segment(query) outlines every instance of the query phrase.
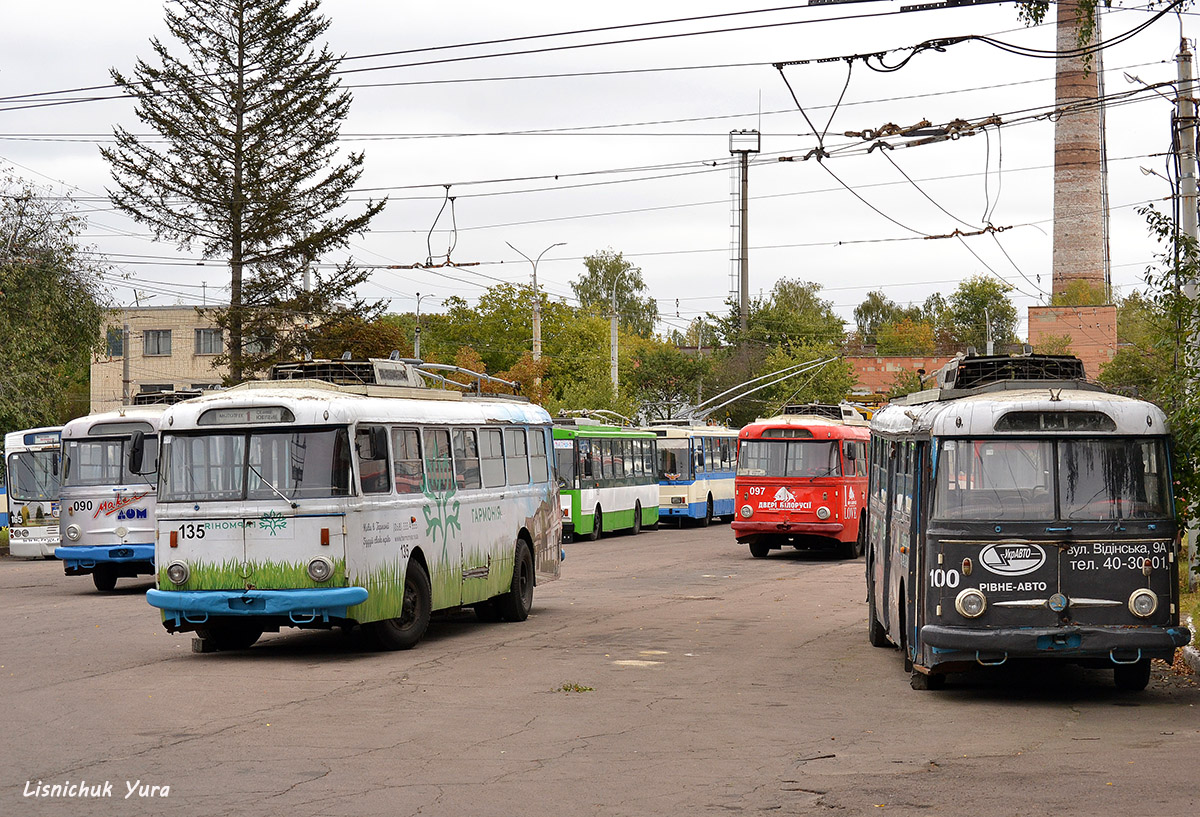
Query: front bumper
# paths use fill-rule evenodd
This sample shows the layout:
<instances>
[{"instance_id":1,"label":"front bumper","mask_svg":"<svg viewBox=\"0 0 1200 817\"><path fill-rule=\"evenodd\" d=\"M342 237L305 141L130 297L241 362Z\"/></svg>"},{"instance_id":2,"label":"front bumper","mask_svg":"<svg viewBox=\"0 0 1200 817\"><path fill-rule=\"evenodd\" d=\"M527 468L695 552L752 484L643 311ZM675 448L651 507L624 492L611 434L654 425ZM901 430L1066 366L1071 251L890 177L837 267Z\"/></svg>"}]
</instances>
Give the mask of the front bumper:
<instances>
[{"instance_id":1,"label":"front bumper","mask_svg":"<svg viewBox=\"0 0 1200 817\"><path fill-rule=\"evenodd\" d=\"M845 524L838 522L776 522L734 521L731 526L737 538L754 535L781 535L808 534L826 536L835 536L839 534L845 529Z\"/></svg>"},{"instance_id":2,"label":"front bumper","mask_svg":"<svg viewBox=\"0 0 1200 817\"><path fill-rule=\"evenodd\" d=\"M98 564L111 563L123 564L135 562L143 562L153 566L155 545L150 544L95 546L58 546L53 553L56 557L64 562L64 571L69 575L75 575L83 571L89 571L95 568Z\"/></svg>"},{"instance_id":3,"label":"front bumper","mask_svg":"<svg viewBox=\"0 0 1200 817\"><path fill-rule=\"evenodd\" d=\"M340 588L316 588L289 590L256 590L166 591L155 589L147 591L148 604L163 610L164 624L173 621L175 627L180 629L184 624L203 625L210 616L269 617L285 617L293 624L328 623L330 619L346 619L348 608L366 601L369 592L364 587L344 587Z\"/></svg>"}]
</instances>

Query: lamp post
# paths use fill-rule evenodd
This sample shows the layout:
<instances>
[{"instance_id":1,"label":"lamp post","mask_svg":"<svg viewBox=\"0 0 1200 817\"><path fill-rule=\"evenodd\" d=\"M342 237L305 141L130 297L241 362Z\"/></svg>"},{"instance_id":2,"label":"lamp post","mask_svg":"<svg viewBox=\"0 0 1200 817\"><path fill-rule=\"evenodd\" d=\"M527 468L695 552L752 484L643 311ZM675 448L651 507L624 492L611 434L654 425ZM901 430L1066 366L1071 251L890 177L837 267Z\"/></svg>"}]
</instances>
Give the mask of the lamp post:
<instances>
[{"instance_id":1,"label":"lamp post","mask_svg":"<svg viewBox=\"0 0 1200 817\"><path fill-rule=\"evenodd\" d=\"M610 370L614 400L618 395L618 323L617 318L616 295L617 284L624 270L619 270L614 278L611 303L610 334L610 345L611 351Z\"/></svg>"},{"instance_id":2,"label":"lamp post","mask_svg":"<svg viewBox=\"0 0 1200 817\"><path fill-rule=\"evenodd\" d=\"M414 346L414 358L420 361L420 302L423 297L433 297L430 293L423 294L416 292L416 320Z\"/></svg>"},{"instance_id":3,"label":"lamp post","mask_svg":"<svg viewBox=\"0 0 1200 817\"><path fill-rule=\"evenodd\" d=\"M533 341L533 359L536 361L541 359L541 343L540 298L536 275L537 265L543 255L554 247L565 246L565 242L561 242L550 245L538 255L536 260L530 258L510 243L505 243L532 264L533 272L532 280L533 290L533 308L532 319Z\"/></svg>"}]
</instances>

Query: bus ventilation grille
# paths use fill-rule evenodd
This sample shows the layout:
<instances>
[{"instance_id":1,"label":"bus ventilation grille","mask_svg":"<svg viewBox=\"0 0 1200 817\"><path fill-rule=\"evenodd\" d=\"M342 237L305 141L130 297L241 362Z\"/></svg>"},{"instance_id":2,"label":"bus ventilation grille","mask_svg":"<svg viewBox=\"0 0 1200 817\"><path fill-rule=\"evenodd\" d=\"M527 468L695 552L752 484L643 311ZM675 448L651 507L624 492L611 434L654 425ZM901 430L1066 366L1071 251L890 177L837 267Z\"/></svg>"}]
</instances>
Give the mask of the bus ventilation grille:
<instances>
[{"instance_id":1,"label":"bus ventilation grille","mask_svg":"<svg viewBox=\"0 0 1200 817\"><path fill-rule=\"evenodd\" d=\"M344 359L314 359L301 361L276 364L271 369L268 379L274 381L282 380L315 379L338 385L382 385L416 387L424 387L424 381L418 376L412 363L404 360L370 359L365 361Z\"/></svg>"},{"instance_id":2,"label":"bus ventilation grille","mask_svg":"<svg viewBox=\"0 0 1200 817\"><path fill-rule=\"evenodd\" d=\"M950 362L938 374L938 385L945 389L963 390L1006 381L1084 381L1086 377L1082 361L1073 356L1045 355L1029 355L1025 356L966 356Z\"/></svg>"},{"instance_id":3,"label":"bus ventilation grille","mask_svg":"<svg viewBox=\"0 0 1200 817\"><path fill-rule=\"evenodd\" d=\"M140 392L132 397L132 405L173 405L180 402L201 396L203 392L199 389L189 389L185 390L168 390Z\"/></svg>"}]
</instances>

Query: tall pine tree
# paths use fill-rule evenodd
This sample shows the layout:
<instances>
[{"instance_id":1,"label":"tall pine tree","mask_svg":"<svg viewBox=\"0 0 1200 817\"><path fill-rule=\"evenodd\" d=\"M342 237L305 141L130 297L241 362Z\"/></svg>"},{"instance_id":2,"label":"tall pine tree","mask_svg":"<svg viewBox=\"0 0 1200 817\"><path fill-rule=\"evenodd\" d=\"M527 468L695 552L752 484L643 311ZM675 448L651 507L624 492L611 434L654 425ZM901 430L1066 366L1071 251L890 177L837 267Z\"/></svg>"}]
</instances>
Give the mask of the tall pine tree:
<instances>
[{"instance_id":1,"label":"tall pine tree","mask_svg":"<svg viewBox=\"0 0 1200 817\"><path fill-rule=\"evenodd\" d=\"M347 194L362 173L363 154L353 152L339 162L337 139L352 98L334 76L340 60L317 42L330 23L318 13L319 0L170 0L166 12L167 29L182 48L177 58L157 39L150 40L156 64L139 59L131 78L113 69L113 80L135 99L137 117L158 135L144 138L117 126L115 147L102 149L117 187L109 193L115 206L150 227L156 238L171 240L184 249L198 248L205 258L227 258L231 273L231 303L216 316L229 338L219 364L228 363L233 382L299 352L346 321L371 321L383 311L383 303L367 304L354 291L369 275L349 262L327 270L314 270L315 282L307 289L300 285L304 272L330 251L346 247L351 236L363 233L387 201L371 202L358 214L346 214Z\"/></svg>"}]
</instances>

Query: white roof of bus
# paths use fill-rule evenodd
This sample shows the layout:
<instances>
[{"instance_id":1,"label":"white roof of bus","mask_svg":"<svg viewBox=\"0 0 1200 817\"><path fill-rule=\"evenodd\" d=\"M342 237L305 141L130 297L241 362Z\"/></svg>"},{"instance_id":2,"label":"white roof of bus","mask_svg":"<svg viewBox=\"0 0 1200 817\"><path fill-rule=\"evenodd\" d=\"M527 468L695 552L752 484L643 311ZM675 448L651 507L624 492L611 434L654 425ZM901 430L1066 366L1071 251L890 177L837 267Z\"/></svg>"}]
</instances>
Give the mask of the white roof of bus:
<instances>
[{"instance_id":1,"label":"white roof of bus","mask_svg":"<svg viewBox=\"0 0 1200 817\"><path fill-rule=\"evenodd\" d=\"M1098 391L1065 389L1055 390L1044 386L1036 388L985 392L951 400L912 405L892 404L876 412L871 423L872 430L894 434L918 433L939 436L973 436L993 433L996 420L1002 415L1014 411L1037 412L1091 411L1104 413L1114 421L1117 434L1160 435L1168 433L1165 414L1154 404L1133 398Z\"/></svg>"},{"instance_id":2,"label":"white roof of bus","mask_svg":"<svg viewBox=\"0 0 1200 817\"><path fill-rule=\"evenodd\" d=\"M4 439L4 443L5 451L14 448L25 448L24 436L30 434L61 432L62 426L47 426L20 430L12 432L6 433Z\"/></svg>"},{"instance_id":3,"label":"white roof of bus","mask_svg":"<svg viewBox=\"0 0 1200 817\"><path fill-rule=\"evenodd\" d=\"M459 400L413 397L377 397L348 393L329 386L297 384L284 386L268 382L244 386L191 399L169 407L162 420L173 431L197 428L200 415L211 409L266 407L282 406L290 410L296 420L286 425L345 425L353 422L370 421L393 423L462 424L491 424L498 423L549 424L550 416L542 407L527 402L501 399ZM222 427L205 425L205 430Z\"/></svg>"},{"instance_id":4,"label":"white roof of bus","mask_svg":"<svg viewBox=\"0 0 1200 817\"><path fill-rule=\"evenodd\" d=\"M65 424L62 429L62 437L67 438L87 436L91 428L98 423L145 422L151 425L154 430L158 429L161 418L168 406L160 405L128 406L108 411L95 413L74 419Z\"/></svg>"}]
</instances>

